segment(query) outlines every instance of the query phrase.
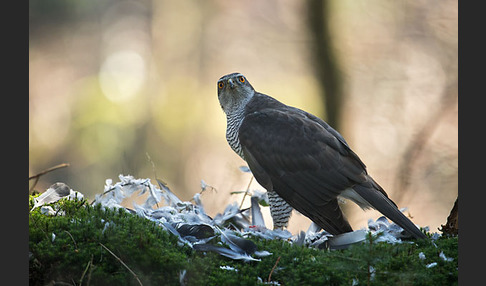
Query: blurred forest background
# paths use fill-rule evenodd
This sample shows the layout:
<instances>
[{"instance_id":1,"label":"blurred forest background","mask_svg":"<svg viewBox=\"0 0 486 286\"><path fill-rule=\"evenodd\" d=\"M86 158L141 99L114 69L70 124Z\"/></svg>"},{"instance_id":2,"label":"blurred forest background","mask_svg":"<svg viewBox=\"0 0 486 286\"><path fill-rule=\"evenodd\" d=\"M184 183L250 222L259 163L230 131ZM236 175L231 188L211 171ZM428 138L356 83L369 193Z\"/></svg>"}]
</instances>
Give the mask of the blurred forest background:
<instances>
[{"instance_id":1,"label":"blurred forest background","mask_svg":"<svg viewBox=\"0 0 486 286\"><path fill-rule=\"evenodd\" d=\"M217 99L216 81L223 75L233 72L243 72L257 90L272 96L283 102L306 110L329 121L344 137L368 167L368 171L400 207L406 207L414 222L435 232L446 219L458 194L458 1L365 1L361 0L309 1L224 1L148 1L89 0L77 1L29 1L29 176L60 163L70 163L69 167L54 171L41 177L34 189L43 191L54 182L61 181L92 199L103 190L106 178L118 182L118 174L130 174L139 178L162 178L181 199L188 200L200 190L201 180L217 189L202 194L202 202L210 216L222 211L228 203L241 201L242 196L229 193L247 189L251 176L237 168L246 164L230 149L225 140L226 119ZM368 218L377 219L378 213L372 211L364 212L350 202L343 206L354 229L366 226ZM288 229L294 233L307 228L311 221L294 212ZM266 225L272 227L269 211L265 207ZM264 190L254 181L249 189Z\"/></svg>"}]
</instances>

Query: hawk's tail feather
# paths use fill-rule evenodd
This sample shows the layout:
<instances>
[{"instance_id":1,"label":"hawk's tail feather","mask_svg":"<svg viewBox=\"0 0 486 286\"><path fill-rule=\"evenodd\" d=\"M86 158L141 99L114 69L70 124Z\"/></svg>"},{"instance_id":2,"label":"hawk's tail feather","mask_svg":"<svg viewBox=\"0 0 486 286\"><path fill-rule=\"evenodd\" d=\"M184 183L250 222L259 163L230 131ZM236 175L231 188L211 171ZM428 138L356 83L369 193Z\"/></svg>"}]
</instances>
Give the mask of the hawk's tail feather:
<instances>
[{"instance_id":1,"label":"hawk's tail feather","mask_svg":"<svg viewBox=\"0 0 486 286\"><path fill-rule=\"evenodd\" d=\"M397 208L396 204L383 194L383 192L372 187L367 186L363 185L356 185L352 188L374 208L380 212L388 218L397 224L414 237L420 239L427 238L425 234L417 228L413 222L409 219Z\"/></svg>"}]
</instances>

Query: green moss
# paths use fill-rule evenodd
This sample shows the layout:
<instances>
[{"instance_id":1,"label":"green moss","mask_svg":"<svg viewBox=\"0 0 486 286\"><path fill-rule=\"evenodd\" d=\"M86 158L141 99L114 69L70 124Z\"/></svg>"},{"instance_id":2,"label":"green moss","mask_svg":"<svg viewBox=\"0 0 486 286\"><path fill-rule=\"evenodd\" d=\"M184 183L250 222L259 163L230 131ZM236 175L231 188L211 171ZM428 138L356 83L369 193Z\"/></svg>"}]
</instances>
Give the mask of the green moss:
<instances>
[{"instance_id":1,"label":"green moss","mask_svg":"<svg viewBox=\"0 0 486 286\"><path fill-rule=\"evenodd\" d=\"M84 281L90 277L90 285L113 285L127 281L136 282L135 277L112 255L101 246L102 243L109 249L136 273L141 280L157 284L178 284L179 270L184 268L187 263L187 249L177 246L177 238L169 234L152 222L127 213L122 210L105 210L98 206L92 207L78 201L64 201L55 205L65 212L65 216L47 216L40 213L40 208L31 212L29 218L29 248L33 255L29 266L32 285L43 285L51 280L68 282L73 281L78 283L89 263L89 268L85 274ZM56 235L52 242L52 233ZM109 225L105 228L107 221Z\"/></svg>"},{"instance_id":2,"label":"green moss","mask_svg":"<svg viewBox=\"0 0 486 286\"><path fill-rule=\"evenodd\" d=\"M144 285L180 285L179 274L185 271L184 281L186 285L255 285L259 281L266 282L271 272L271 280L284 285L350 285L354 283L365 286L370 279L373 285L457 285L457 248L458 238L442 238L435 241L436 246L430 241L416 241L400 244L377 243L375 237L369 236L367 243L355 245L345 250L328 251L296 246L285 241L251 238L257 245L259 250L267 250L273 254L252 262L235 261L211 252L198 252L178 243L177 238L165 231L155 223L122 210L105 210L98 206L91 206L85 201L63 201L52 205L54 209L64 212L63 216L48 216L40 213L40 208L29 213L29 249L32 254L29 265L30 285L43 285L51 281L82 285L117 285L139 285L134 276L121 262L101 246L106 246L134 272ZM438 256L442 252L454 261L444 261ZM237 270L220 269L220 266L231 266ZM419 259L419 252L425 253L426 260ZM428 263L437 262L435 267L427 268ZM52 232L56 236L52 242ZM278 263L272 272L278 258Z\"/></svg>"}]
</instances>

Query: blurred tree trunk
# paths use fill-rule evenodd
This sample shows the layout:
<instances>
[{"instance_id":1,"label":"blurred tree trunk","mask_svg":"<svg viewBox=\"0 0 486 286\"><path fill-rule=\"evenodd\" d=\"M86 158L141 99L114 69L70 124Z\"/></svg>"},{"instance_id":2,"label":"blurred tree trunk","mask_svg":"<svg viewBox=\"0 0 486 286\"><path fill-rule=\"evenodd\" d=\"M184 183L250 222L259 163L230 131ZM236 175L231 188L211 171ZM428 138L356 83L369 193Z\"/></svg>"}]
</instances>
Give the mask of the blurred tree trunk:
<instances>
[{"instance_id":1,"label":"blurred tree trunk","mask_svg":"<svg viewBox=\"0 0 486 286\"><path fill-rule=\"evenodd\" d=\"M325 0L308 0L307 4L308 20L308 26L312 39L311 62L315 70L316 76L322 91L322 98L324 102L325 117L327 122L335 129L340 131L340 119L342 100L342 84L339 70L339 66L332 46L329 28L329 1Z\"/></svg>"},{"instance_id":2,"label":"blurred tree trunk","mask_svg":"<svg viewBox=\"0 0 486 286\"><path fill-rule=\"evenodd\" d=\"M445 234L451 236L457 236L458 234L458 197L457 197L452 209L447 219L447 221L445 225L441 225L441 227L439 230L443 232L443 234Z\"/></svg>"}]
</instances>

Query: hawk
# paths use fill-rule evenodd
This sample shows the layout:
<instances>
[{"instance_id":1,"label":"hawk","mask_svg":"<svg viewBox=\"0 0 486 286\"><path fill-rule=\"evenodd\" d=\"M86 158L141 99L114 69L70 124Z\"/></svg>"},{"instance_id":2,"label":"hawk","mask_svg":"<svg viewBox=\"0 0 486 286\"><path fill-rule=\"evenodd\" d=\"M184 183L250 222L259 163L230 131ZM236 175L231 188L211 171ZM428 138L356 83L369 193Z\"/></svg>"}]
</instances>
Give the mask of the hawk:
<instances>
[{"instance_id":1,"label":"hawk","mask_svg":"<svg viewBox=\"0 0 486 286\"><path fill-rule=\"evenodd\" d=\"M286 227L293 207L326 231L334 235L353 231L338 203L338 198L342 197L353 201L363 209L376 209L401 227L415 238L426 238L425 234L418 229L397 207L384 190L366 171L366 167L356 153L352 151L342 135L321 119L303 110L286 105L271 97L256 91L242 73L231 73L220 78L217 83L219 102L227 118L226 138L231 147L248 165L258 183L266 189L269 197L270 209L275 228Z\"/></svg>"}]
</instances>

